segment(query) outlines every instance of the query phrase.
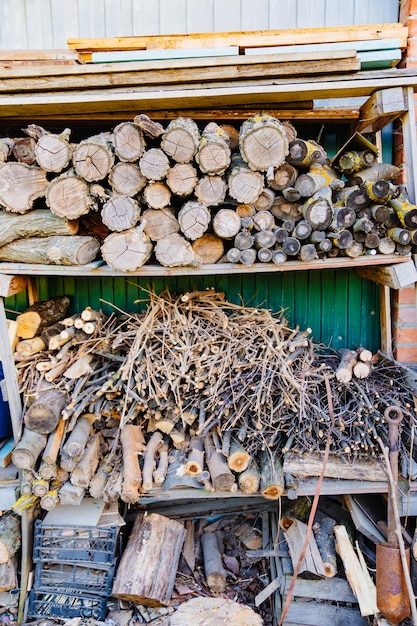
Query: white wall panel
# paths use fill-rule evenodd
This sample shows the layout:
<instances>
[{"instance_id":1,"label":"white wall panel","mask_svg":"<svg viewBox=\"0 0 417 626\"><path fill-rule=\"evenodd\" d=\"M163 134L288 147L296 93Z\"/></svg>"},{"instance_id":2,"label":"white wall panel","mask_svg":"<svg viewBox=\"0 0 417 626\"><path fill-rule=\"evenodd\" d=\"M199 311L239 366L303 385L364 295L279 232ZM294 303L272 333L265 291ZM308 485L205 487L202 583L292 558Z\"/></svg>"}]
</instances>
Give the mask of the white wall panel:
<instances>
[{"instance_id":1,"label":"white wall panel","mask_svg":"<svg viewBox=\"0 0 417 626\"><path fill-rule=\"evenodd\" d=\"M233 31L257 29L276 29L394 22L398 20L398 0L392 0L0 0L0 49L66 48L68 38L87 37L102 37L221 31Z\"/></svg>"}]
</instances>

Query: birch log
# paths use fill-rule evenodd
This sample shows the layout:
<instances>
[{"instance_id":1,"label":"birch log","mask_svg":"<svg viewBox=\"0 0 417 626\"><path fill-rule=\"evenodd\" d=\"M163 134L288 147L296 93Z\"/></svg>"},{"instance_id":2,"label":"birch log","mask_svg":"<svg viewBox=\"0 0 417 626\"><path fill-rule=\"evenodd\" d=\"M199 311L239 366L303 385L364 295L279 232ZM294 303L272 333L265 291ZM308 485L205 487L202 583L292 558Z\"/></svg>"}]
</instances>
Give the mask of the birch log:
<instances>
[{"instance_id":1,"label":"birch log","mask_svg":"<svg viewBox=\"0 0 417 626\"><path fill-rule=\"evenodd\" d=\"M57 216L47 209L38 209L29 211L22 215L4 211L0 211L0 247L19 239L39 236L64 235L75 235L78 231L78 222L75 220L68 220Z\"/></svg>"},{"instance_id":2,"label":"birch log","mask_svg":"<svg viewBox=\"0 0 417 626\"><path fill-rule=\"evenodd\" d=\"M114 164L114 154L112 150L112 138L110 133L103 133L83 140L74 148L73 155L73 162L76 173L87 182L94 182L104 179L109 173Z\"/></svg>"},{"instance_id":3,"label":"birch log","mask_svg":"<svg viewBox=\"0 0 417 626\"><path fill-rule=\"evenodd\" d=\"M277 167L282 165L288 153L288 147L289 147L287 135L281 122L275 118L267 114L260 114L244 121L240 128L239 137L239 145L242 156L252 170L257 171L265 171L272 167Z\"/></svg>"},{"instance_id":4,"label":"birch log","mask_svg":"<svg viewBox=\"0 0 417 626\"><path fill-rule=\"evenodd\" d=\"M101 247L102 257L110 267L124 271L133 271L144 265L150 258L153 248L148 236L142 231L143 225L118 233L112 233L106 237Z\"/></svg>"},{"instance_id":5,"label":"birch log","mask_svg":"<svg viewBox=\"0 0 417 626\"><path fill-rule=\"evenodd\" d=\"M132 122L122 122L116 126L113 130L112 140L115 153L122 162L133 162L138 160L142 155L145 149L145 144L142 132L139 126Z\"/></svg>"},{"instance_id":6,"label":"birch log","mask_svg":"<svg viewBox=\"0 0 417 626\"><path fill-rule=\"evenodd\" d=\"M39 264L51 264L68 266L77 265L85 265L93 261L96 257L100 247L98 241L93 237L77 235L71 236L63 236L35 237L28 239L21 239L10 243L0 248L0 261L17 262Z\"/></svg>"}]
</instances>

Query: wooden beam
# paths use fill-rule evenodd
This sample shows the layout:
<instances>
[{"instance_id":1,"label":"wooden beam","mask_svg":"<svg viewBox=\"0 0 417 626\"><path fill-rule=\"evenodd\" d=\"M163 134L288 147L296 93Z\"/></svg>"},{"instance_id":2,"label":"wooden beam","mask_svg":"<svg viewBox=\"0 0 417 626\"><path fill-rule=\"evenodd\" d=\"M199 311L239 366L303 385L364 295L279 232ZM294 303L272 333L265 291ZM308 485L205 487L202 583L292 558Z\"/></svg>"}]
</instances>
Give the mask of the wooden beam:
<instances>
[{"instance_id":1,"label":"wooden beam","mask_svg":"<svg viewBox=\"0 0 417 626\"><path fill-rule=\"evenodd\" d=\"M400 289L417 282L417 271L414 261L410 260L405 263L400 265L392 266L366 267L359 267L354 271L361 277L391 288L394 289Z\"/></svg>"},{"instance_id":2,"label":"wooden beam","mask_svg":"<svg viewBox=\"0 0 417 626\"><path fill-rule=\"evenodd\" d=\"M392 358L393 356L392 323L391 308L391 292L389 286L381 285L379 290L380 310L380 326L381 338L380 342L381 350L383 353Z\"/></svg>"},{"instance_id":3,"label":"wooden beam","mask_svg":"<svg viewBox=\"0 0 417 626\"><path fill-rule=\"evenodd\" d=\"M0 274L0 297L9 297L18 293L22 291L26 288L27 284L27 278L24 276L16 275L8 275Z\"/></svg>"},{"instance_id":4,"label":"wooden beam","mask_svg":"<svg viewBox=\"0 0 417 626\"><path fill-rule=\"evenodd\" d=\"M365 103L360 110L359 122L356 126L356 132L371 132L375 133L407 111L408 107L407 95L404 89L399 87L380 90L374 93Z\"/></svg>"},{"instance_id":5,"label":"wooden beam","mask_svg":"<svg viewBox=\"0 0 417 626\"><path fill-rule=\"evenodd\" d=\"M410 87L406 89L406 95L408 104L407 109L404 113L401 118L403 137L404 150L405 154L404 163L406 178L407 193L409 200L413 203L417 201L417 170L416 166L417 160L417 148L416 125L416 114L415 110L416 106L415 100L414 89Z\"/></svg>"}]
</instances>

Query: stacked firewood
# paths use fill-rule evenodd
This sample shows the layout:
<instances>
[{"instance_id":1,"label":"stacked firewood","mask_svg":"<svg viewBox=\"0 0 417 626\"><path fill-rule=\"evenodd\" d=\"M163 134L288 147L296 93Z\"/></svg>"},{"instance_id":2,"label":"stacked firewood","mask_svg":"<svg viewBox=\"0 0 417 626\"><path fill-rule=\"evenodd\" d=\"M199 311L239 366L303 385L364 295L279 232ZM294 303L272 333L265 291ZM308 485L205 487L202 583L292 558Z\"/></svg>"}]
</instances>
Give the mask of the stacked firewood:
<instances>
[{"instance_id":1,"label":"stacked firewood","mask_svg":"<svg viewBox=\"0 0 417 626\"><path fill-rule=\"evenodd\" d=\"M28 137L0 140L0 204L0 261L77 265L91 262L100 253L110 268L133 272L149 261L170 267L227 262L251 265L256 262L282 263L289 259L308 261L318 258L340 256L358 257L363 254L408 254L416 240L417 207L410 204L402 189L391 182L399 175L399 169L386 163L376 163L376 150L346 151L332 168L324 148L314 141L298 138L294 126L261 112L245 121L238 128L213 122L201 128L192 118L180 117L169 122L166 128L142 114L119 124L110 132L104 132L71 144L69 128L57 135L31 123L24 131Z\"/></svg>"},{"instance_id":2,"label":"stacked firewood","mask_svg":"<svg viewBox=\"0 0 417 626\"><path fill-rule=\"evenodd\" d=\"M322 452L329 435L333 453L344 458L380 458L378 437L388 441L384 413L387 406L400 403L405 412L404 441L406 445L415 422L411 389L396 365L374 357L368 377L353 375L349 381L341 376L348 368L344 354L322 356L309 337L310 329L289 328L284 316L274 316L269 310L252 308L226 302L224 294L210 290L175 295L149 293L148 309L140 314L106 316L90 308L44 327L36 323L41 309L54 309L40 303L18 317L18 333L27 335L16 344L15 357L21 391L25 400L23 434L13 453L13 461L24 473L23 494L40 496L43 508L52 508L57 501L76 503L89 491L90 496L135 503L140 494L158 488L172 489L182 487L260 493L267 498L278 498L285 488L281 452ZM58 296L53 304L64 316L68 299ZM362 363L358 350L356 365Z\"/></svg>"}]
</instances>

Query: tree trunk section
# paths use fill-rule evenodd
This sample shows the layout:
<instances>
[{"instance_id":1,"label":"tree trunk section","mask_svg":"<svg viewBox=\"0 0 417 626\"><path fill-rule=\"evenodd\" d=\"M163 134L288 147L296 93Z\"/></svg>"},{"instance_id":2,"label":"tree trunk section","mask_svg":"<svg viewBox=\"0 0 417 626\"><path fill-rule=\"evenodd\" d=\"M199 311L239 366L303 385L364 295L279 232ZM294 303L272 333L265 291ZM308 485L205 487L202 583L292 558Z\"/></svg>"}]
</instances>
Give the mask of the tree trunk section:
<instances>
[{"instance_id":1,"label":"tree trunk section","mask_svg":"<svg viewBox=\"0 0 417 626\"><path fill-rule=\"evenodd\" d=\"M196 160L202 173L212 175L220 175L224 173L230 164L231 156L229 137L228 133L220 126L211 121L205 128L200 139L196 156Z\"/></svg>"},{"instance_id":2,"label":"tree trunk section","mask_svg":"<svg viewBox=\"0 0 417 626\"><path fill-rule=\"evenodd\" d=\"M307 168L314 164L319 164L323 165L326 161L327 155L323 147L314 141L307 141L300 139L295 139L289 143L289 151L285 161L292 165L298 167L298 166Z\"/></svg>"},{"instance_id":3,"label":"tree trunk section","mask_svg":"<svg viewBox=\"0 0 417 626\"><path fill-rule=\"evenodd\" d=\"M226 182L219 176L203 176L198 182L195 188L195 195L198 201L208 207L213 206L217 206L223 203L226 195Z\"/></svg>"},{"instance_id":4,"label":"tree trunk section","mask_svg":"<svg viewBox=\"0 0 417 626\"><path fill-rule=\"evenodd\" d=\"M331 191L329 187L320 189L316 194L307 199L307 200L300 208L305 220L311 225L314 230L324 230L331 224L333 217L331 197Z\"/></svg>"},{"instance_id":5,"label":"tree trunk section","mask_svg":"<svg viewBox=\"0 0 417 626\"><path fill-rule=\"evenodd\" d=\"M114 155L112 150L111 137L110 133L103 133L81 141L74 149L73 154L73 162L76 173L87 182L93 182L103 180L110 172L114 164Z\"/></svg>"},{"instance_id":6,"label":"tree trunk section","mask_svg":"<svg viewBox=\"0 0 417 626\"><path fill-rule=\"evenodd\" d=\"M148 209L144 211L141 217L141 222L143 225L143 232L147 234L152 241L157 241L167 236L178 232L180 228L178 220L174 213L173 209L167 207L163 209Z\"/></svg>"},{"instance_id":7,"label":"tree trunk section","mask_svg":"<svg viewBox=\"0 0 417 626\"><path fill-rule=\"evenodd\" d=\"M46 172L40 168L35 166L30 166L23 163L8 162L0 167L0 203L9 211L15 213L25 213L31 210L34 201L38 198L44 196L48 185L48 181L46 177Z\"/></svg>"},{"instance_id":8,"label":"tree trunk section","mask_svg":"<svg viewBox=\"0 0 417 626\"><path fill-rule=\"evenodd\" d=\"M193 250L201 259L203 264L213 264L218 262L223 257L224 251L224 247L223 240L215 235L207 233L193 242L192 246Z\"/></svg>"},{"instance_id":9,"label":"tree trunk section","mask_svg":"<svg viewBox=\"0 0 417 626\"><path fill-rule=\"evenodd\" d=\"M246 470L241 473L238 478L238 482L240 490L245 493L250 494L259 493L261 475L259 468L255 460L252 458Z\"/></svg>"},{"instance_id":10,"label":"tree trunk section","mask_svg":"<svg viewBox=\"0 0 417 626\"><path fill-rule=\"evenodd\" d=\"M155 181L162 180L168 174L170 167L170 163L166 154L160 148L151 148L145 152L139 161L139 165L142 175L151 181Z\"/></svg>"},{"instance_id":11,"label":"tree trunk section","mask_svg":"<svg viewBox=\"0 0 417 626\"><path fill-rule=\"evenodd\" d=\"M200 135L197 124L191 118L185 117L180 117L171 121L162 136L161 145L162 150L171 157L178 163L187 163L192 160L197 151Z\"/></svg>"},{"instance_id":12,"label":"tree trunk section","mask_svg":"<svg viewBox=\"0 0 417 626\"><path fill-rule=\"evenodd\" d=\"M277 453L273 456L271 456L271 451L265 449L260 455L259 463L261 470L261 477L260 490L263 497L274 500L279 499L284 491L284 480L283 469Z\"/></svg>"},{"instance_id":13,"label":"tree trunk section","mask_svg":"<svg viewBox=\"0 0 417 626\"><path fill-rule=\"evenodd\" d=\"M230 450L227 460L228 467L233 471L238 473L242 472L246 470L251 460L251 455L247 452L242 444L237 440L233 439L231 443Z\"/></svg>"},{"instance_id":14,"label":"tree trunk section","mask_svg":"<svg viewBox=\"0 0 417 626\"><path fill-rule=\"evenodd\" d=\"M222 556L219 549L217 537L214 532L206 532L201 537L201 543L203 554L205 576L207 585L212 592L216 594L224 593L226 586L226 572L223 566Z\"/></svg>"},{"instance_id":15,"label":"tree trunk section","mask_svg":"<svg viewBox=\"0 0 417 626\"><path fill-rule=\"evenodd\" d=\"M161 265L168 267L186 266L197 267L201 266L201 258L196 254L188 241L178 233L174 233L157 241L155 248L155 254L156 258Z\"/></svg>"},{"instance_id":16,"label":"tree trunk section","mask_svg":"<svg viewBox=\"0 0 417 626\"><path fill-rule=\"evenodd\" d=\"M78 233L78 221L69 221L55 215L48 209L37 209L28 212L23 215L15 214L4 211L0 211L0 247L19 239L40 236L42 237L54 235L73 235Z\"/></svg>"},{"instance_id":17,"label":"tree trunk section","mask_svg":"<svg viewBox=\"0 0 417 626\"><path fill-rule=\"evenodd\" d=\"M374 163L374 165L359 172L355 173L350 182L354 185L362 185L367 182L376 182L381 180L385 180L395 179L400 173L400 169L394 165L383 163Z\"/></svg>"},{"instance_id":18,"label":"tree trunk section","mask_svg":"<svg viewBox=\"0 0 417 626\"><path fill-rule=\"evenodd\" d=\"M140 114L134 117L134 123L147 135L154 139L160 137L164 132L163 126L159 123L152 120L145 114Z\"/></svg>"},{"instance_id":19,"label":"tree trunk section","mask_svg":"<svg viewBox=\"0 0 417 626\"><path fill-rule=\"evenodd\" d=\"M180 227L180 229L186 238L193 241L201 237L207 229L210 223L211 217L210 211L201 202L189 201L182 206L178 214L178 220Z\"/></svg>"},{"instance_id":20,"label":"tree trunk section","mask_svg":"<svg viewBox=\"0 0 417 626\"><path fill-rule=\"evenodd\" d=\"M56 296L47 300L36 302L23 312L16 317L17 322L16 335L24 339L29 339L41 334L44 328L64 319L70 303L68 296Z\"/></svg>"},{"instance_id":21,"label":"tree trunk section","mask_svg":"<svg viewBox=\"0 0 417 626\"><path fill-rule=\"evenodd\" d=\"M212 227L215 234L222 239L231 239L235 237L240 230L241 226L241 219L234 209L220 209L213 218L212 223Z\"/></svg>"},{"instance_id":22,"label":"tree trunk section","mask_svg":"<svg viewBox=\"0 0 417 626\"><path fill-rule=\"evenodd\" d=\"M240 203L245 204L255 202L261 193L264 186L264 177L260 172L252 171L242 159L238 156L232 158L230 172L228 176L229 195Z\"/></svg>"},{"instance_id":23,"label":"tree trunk section","mask_svg":"<svg viewBox=\"0 0 417 626\"><path fill-rule=\"evenodd\" d=\"M137 516L126 547L122 555L115 578L111 595L117 598L145 606L168 606L171 597L182 548L185 538L186 532L182 524L167 517L152 513Z\"/></svg>"},{"instance_id":24,"label":"tree trunk section","mask_svg":"<svg viewBox=\"0 0 417 626\"><path fill-rule=\"evenodd\" d=\"M21 239L8 244L0 248L0 260L10 262L15 262L39 264L49 264L69 266L82 265L88 264L95 259L99 250L99 243L95 238L87 236L74 235L72 236L51 236L42 238L36 237L28 239Z\"/></svg>"},{"instance_id":25,"label":"tree trunk section","mask_svg":"<svg viewBox=\"0 0 417 626\"><path fill-rule=\"evenodd\" d=\"M164 183L160 181L151 182L147 185L143 191L144 200L149 207L155 209L162 209L166 207L170 204L171 198L171 191L169 187Z\"/></svg>"},{"instance_id":26,"label":"tree trunk section","mask_svg":"<svg viewBox=\"0 0 417 626\"><path fill-rule=\"evenodd\" d=\"M336 377L338 381L347 384L352 378L353 368L357 361L358 356L356 351L347 349L341 351L341 359L339 364L336 370Z\"/></svg>"},{"instance_id":27,"label":"tree trunk section","mask_svg":"<svg viewBox=\"0 0 417 626\"><path fill-rule=\"evenodd\" d=\"M346 187L336 192L336 202L351 208L356 212L358 212L363 209L367 207L370 203L370 199L365 190L357 185Z\"/></svg>"},{"instance_id":28,"label":"tree trunk section","mask_svg":"<svg viewBox=\"0 0 417 626\"><path fill-rule=\"evenodd\" d=\"M24 420L25 426L31 430L43 435L48 434L54 431L58 425L59 421L61 417L61 413L67 403L67 395L53 389L49 390L39 392L39 397L29 408L24 416Z\"/></svg>"},{"instance_id":29,"label":"tree trunk section","mask_svg":"<svg viewBox=\"0 0 417 626\"><path fill-rule=\"evenodd\" d=\"M108 179L114 193L131 197L135 196L145 187L147 180L141 172L139 167L135 164L126 162L117 162L112 168L109 174Z\"/></svg>"},{"instance_id":30,"label":"tree trunk section","mask_svg":"<svg viewBox=\"0 0 417 626\"><path fill-rule=\"evenodd\" d=\"M284 162L281 166L273 168L273 173L271 177L267 177L269 187L276 191L281 191L289 187L293 187L298 175L298 170L292 165L288 163Z\"/></svg>"},{"instance_id":31,"label":"tree trunk section","mask_svg":"<svg viewBox=\"0 0 417 626\"><path fill-rule=\"evenodd\" d=\"M35 147L35 154L38 165L44 170L48 172L58 173L65 169L69 164L72 157L72 151L69 139L70 132L67 128L67 132L65 131L59 135L50 133L46 131L44 135L39 138Z\"/></svg>"},{"instance_id":32,"label":"tree trunk section","mask_svg":"<svg viewBox=\"0 0 417 626\"><path fill-rule=\"evenodd\" d=\"M176 163L169 171L166 178L166 182L168 186L174 194L181 197L190 195L193 191L197 183L197 172L194 166L189 163Z\"/></svg>"},{"instance_id":33,"label":"tree trunk section","mask_svg":"<svg viewBox=\"0 0 417 626\"><path fill-rule=\"evenodd\" d=\"M112 139L115 153L122 162L133 162L138 160L142 156L145 149L145 144L141 129L134 122L122 122L113 129L113 137Z\"/></svg>"},{"instance_id":34,"label":"tree trunk section","mask_svg":"<svg viewBox=\"0 0 417 626\"><path fill-rule=\"evenodd\" d=\"M152 253L153 246L146 234L142 232L143 225L126 230L120 233L112 233L106 237L101 247L102 257L111 268L123 271L133 271L144 265L149 259Z\"/></svg>"},{"instance_id":35,"label":"tree trunk section","mask_svg":"<svg viewBox=\"0 0 417 626\"><path fill-rule=\"evenodd\" d=\"M190 447L190 452L187 459L184 470L187 475L196 477L200 475L204 468L204 442L202 438L198 437L192 437Z\"/></svg>"},{"instance_id":36,"label":"tree trunk section","mask_svg":"<svg viewBox=\"0 0 417 626\"><path fill-rule=\"evenodd\" d=\"M24 427L23 436L12 452L12 462L20 469L33 469L38 459L46 445L47 440L46 436L35 432L26 427Z\"/></svg>"},{"instance_id":37,"label":"tree trunk section","mask_svg":"<svg viewBox=\"0 0 417 626\"><path fill-rule=\"evenodd\" d=\"M330 187L343 184L341 180L337 178L336 173L327 166L316 165L311 167L309 172L305 174L300 174L294 184L294 188L299 191L301 196L305 198L308 198L312 196L324 187Z\"/></svg>"},{"instance_id":38,"label":"tree trunk section","mask_svg":"<svg viewBox=\"0 0 417 626\"><path fill-rule=\"evenodd\" d=\"M252 170L264 172L271 167L278 167L282 165L288 153L289 144L285 129L280 121L273 117L267 114L261 114L245 120L241 126L239 134L239 145L242 156Z\"/></svg>"},{"instance_id":39,"label":"tree trunk section","mask_svg":"<svg viewBox=\"0 0 417 626\"><path fill-rule=\"evenodd\" d=\"M313 527L314 534L319 552L322 558L326 577L329 578L336 576L337 572L337 564L335 546L335 542L333 530L335 525L335 521L332 518L324 517L321 522Z\"/></svg>"},{"instance_id":40,"label":"tree trunk section","mask_svg":"<svg viewBox=\"0 0 417 626\"><path fill-rule=\"evenodd\" d=\"M271 208L271 212L276 218L284 221L289 218L296 220L300 219L301 216L299 204L288 200L282 196L277 196Z\"/></svg>"},{"instance_id":41,"label":"tree trunk section","mask_svg":"<svg viewBox=\"0 0 417 626\"><path fill-rule=\"evenodd\" d=\"M114 195L102 206L101 214L102 222L112 231L119 232L127 230L134 227L139 220L140 212L140 208L138 202L134 199L132 197L119 195Z\"/></svg>"},{"instance_id":42,"label":"tree trunk section","mask_svg":"<svg viewBox=\"0 0 417 626\"><path fill-rule=\"evenodd\" d=\"M84 215L97 208L95 200L91 197L87 183L81 178L75 175L73 171L71 169L50 182L45 192L46 204L54 214L60 217L74 220Z\"/></svg>"}]
</instances>

